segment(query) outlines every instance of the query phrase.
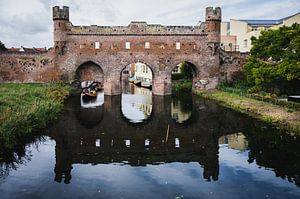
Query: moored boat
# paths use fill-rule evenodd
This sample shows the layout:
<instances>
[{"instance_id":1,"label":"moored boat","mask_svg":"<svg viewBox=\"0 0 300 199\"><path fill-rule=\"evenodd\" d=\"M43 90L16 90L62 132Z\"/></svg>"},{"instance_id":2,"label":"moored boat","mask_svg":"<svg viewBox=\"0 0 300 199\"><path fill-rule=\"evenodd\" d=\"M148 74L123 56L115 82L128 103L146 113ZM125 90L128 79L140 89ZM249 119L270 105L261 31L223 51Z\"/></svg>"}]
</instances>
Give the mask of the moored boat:
<instances>
[{"instance_id":1,"label":"moored boat","mask_svg":"<svg viewBox=\"0 0 300 199\"><path fill-rule=\"evenodd\" d=\"M151 89L152 87L152 83L148 81L142 81L141 84L142 87L149 88Z\"/></svg>"},{"instance_id":2,"label":"moored boat","mask_svg":"<svg viewBox=\"0 0 300 199\"><path fill-rule=\"evenodd\" d=\"M136 80L138 79L134 80L134 82L133 83L138 86L141 86L141 80Z\"/></svg>"},{"instance_id":3,"label":"moored boat","mask_svg":"<svg viewBox=\"0 0 300 199\"><path fill-rule=\"evenodd\" d=\"M95 90L85 89L84 89L81 94L82 98L83 101L87 101L93 99L95 99L97 96L97 92Z\"/></svg>"},{"instance_id":4,"label":"moored boat","mask_svg":"<svg viewBox=\"0 0 300 199\"><path fill-rule=\"evenodd\" d=\"M134 76L132 77L128 77L128 81L131 83L134 83L135 79L136 80Z\"/></svg>"}]
</instances>

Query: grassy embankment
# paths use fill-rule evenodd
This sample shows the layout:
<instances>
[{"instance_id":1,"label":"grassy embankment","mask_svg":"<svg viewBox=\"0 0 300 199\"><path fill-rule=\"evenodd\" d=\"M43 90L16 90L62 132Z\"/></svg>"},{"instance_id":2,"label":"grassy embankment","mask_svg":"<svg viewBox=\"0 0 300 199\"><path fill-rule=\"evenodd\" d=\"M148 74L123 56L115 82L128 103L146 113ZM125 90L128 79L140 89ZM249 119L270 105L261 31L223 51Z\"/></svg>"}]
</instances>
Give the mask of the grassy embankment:
<instances>
[{"instance_id":1,"label":"grassy embankment","mask_svg":"<svg viewBox=\"0 0 300 199\"><path fill-rule=\"evenodd\" d=\"M212 99L218 101L222 105L233 109L247 114L253 117L266 122L274 124L282 128L290 131L296 133L300 133L300 113L299 104L287 102L278 103L279 101L268 100L267 101L268 97L262 97L263 101L257 100L260 98L258 94L245 95L242 91L240 92L232 92L233 89L229 87L220 87L219 90L207 93L203 93L195 90L195 93L205 98ZM252 99L257 98L258 99Z\"/></svg>"},{"instance_id":2,"label":"grassy embankment","mask_svg":"<svg viewBox=\"0 0 300 199\"><path fill-rule=\"evenodd\" d=\"M45 127L56 119L58 114L63 109L63 102L70 92L70 87L65 85L53 84L49 85L39 84L0 84L0 113L1 111L0 120L0 143L9 148L14 146L17 144L17 140L27 135L30 135L37 130Z\"/></svg>"}]
</instances>

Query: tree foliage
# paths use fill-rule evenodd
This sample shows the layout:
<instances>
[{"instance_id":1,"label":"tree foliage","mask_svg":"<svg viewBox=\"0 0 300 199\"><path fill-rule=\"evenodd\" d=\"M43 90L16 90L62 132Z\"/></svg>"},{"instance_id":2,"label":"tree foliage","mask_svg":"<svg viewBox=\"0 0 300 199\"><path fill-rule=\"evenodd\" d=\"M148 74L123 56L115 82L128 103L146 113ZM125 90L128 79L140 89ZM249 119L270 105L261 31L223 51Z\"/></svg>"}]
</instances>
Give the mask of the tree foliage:
<instances>
[{"instance_id":1,"label":"tree foliage","mask_svg":"<svg viewBox=\"0 0 300 199\"><path fill-rule=\"evenodd\" d=\"M295 24L289 27L284 26L276 30L263 31L259 38L252 37L251 39L253 46L251 50L251 55L244 67L248 82L253 85L260 88L271 92L292 93L298 92L300 83L300 24Z\"/></svg>"},{"instance_id":2,"label":"tree foliage","mask_svg":"<svg viewBox=\"0 0 300 199\"><path fill-rule=\"evenodd\" d=\"M181 74L183 74L184 78L189 79L193 78L193 69L191 65L192 64L186 63L188 62L183 62L180 66Z\"/></svg>"},{"instance_id":3,"label":"tree foliage","mask_svg":"<svg viewBox=\"0 0 300 199\"><path fill-rule=\"evenodd\" d=\"M0 41L0 51L6 51L7 50L4 44Z\"/></svg>"}]
</instances>

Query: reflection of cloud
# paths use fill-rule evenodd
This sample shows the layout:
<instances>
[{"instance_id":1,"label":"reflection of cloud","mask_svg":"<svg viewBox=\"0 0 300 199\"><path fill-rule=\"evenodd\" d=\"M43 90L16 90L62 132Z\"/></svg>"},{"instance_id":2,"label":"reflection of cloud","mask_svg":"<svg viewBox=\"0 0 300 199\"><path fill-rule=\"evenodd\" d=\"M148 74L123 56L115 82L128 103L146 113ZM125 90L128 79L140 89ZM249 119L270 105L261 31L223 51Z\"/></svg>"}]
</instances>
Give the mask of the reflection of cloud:
<instances>
[{"instance_id":1,"label":"reflection of cloud","mask_svg":"<svg viewBox=\"0 0 300 199\"><path fill-rule=\"evenodd\" d=\"M290 183L283 179L276 177L275 179L275 173L271 170L273 169L264 168L260 168L255 162L250 164L248 162L248 155L249 151L247 151L241 152L233 149L229 149L225 146L227 145L222 145L219 150L220 164L228 170L234 170L236 176L237 175L247 175L251 180L252 181L257 183L260 182L265 183L272 184L272 186L283 188L290 188L295 186L297 186L291 183ZM299 193L300 195L300 190Z\"/></svg>"},{"instance_id":2,"label":"reflection of cloud","mask_svg":"<svg viewBox=\"0 0 300 199\"><path fill-rule=\"evenodd\" d=\"M152 110L152 95L142 95L134 94L136 95L128 94L122 94L122 112L124 116L132 122L134 123L138 123L143 121L150 117ZM138 88L141 89L143 88Z\"/></svg>"}]
</instances>

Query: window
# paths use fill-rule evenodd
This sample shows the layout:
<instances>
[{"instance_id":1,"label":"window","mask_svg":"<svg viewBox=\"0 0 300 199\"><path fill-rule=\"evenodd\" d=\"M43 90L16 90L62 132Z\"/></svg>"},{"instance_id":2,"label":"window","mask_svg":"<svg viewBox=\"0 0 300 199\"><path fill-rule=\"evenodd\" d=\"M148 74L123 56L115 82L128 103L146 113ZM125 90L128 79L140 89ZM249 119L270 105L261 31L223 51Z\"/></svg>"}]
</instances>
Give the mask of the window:
<instances>
[{"instance_id":1,"label":"window","mask_svg":"<svg viewBox=\"0 0 300 199\"><path fill-rule=\"evenodd\" d=\"M174 73L178 73L179 71L179 66L176 66L173 70L172 72Z\"/></svg>"},{"instance_id":2,"label":"window","mask_svg":"<svg viewBox=\"0 0 300 199\"><path fill-rule=\"evenodd\" d=\"M176 50L179 50L181 46L180 42L176 42Z\"/></svg>"},{"instance_id":3,"label":"window","mask_svg":"<svg viewBox=\"0 0 300 199\"><path fill-rule=\"evenodd\" d=\"M248 45L247 41L248 43L248 40L246 38L244 41L244 47L246 48Z\"/></svg>"},{"instance_id":4,"label":"window","mask_svg":"<svg viewBox=\"0 0 300 199\"><path fill-rule=\"evenodd\" d=\"M100 42L95 42L95 49L100 49Z\"/></svg>"},{"instance_id":5,"label":"window","mask_svg":"<svg viewBox=\"0 0 300 199\"><path fill-rule=\"evenodd\" d=\"M150 42L145 42L145 49L150 49Z\"/></svg>"},{"instance_id":6,"label":"window","mask_svg":"<svg viewBox=\"0 0 300 199\"><path fill-rule=\"evenodd\" d=\"M130 49L131 44L129 43L131 42L127 42L126 41L125 46L126 49Z\"/></svg>"},{"instance_id":7,"label":"window","mask_svg":"<svg viewBox=\"0 0 300 199\"><path fill-rule=\"evenodd\" d=\"M179 148L180 146L180 142L179 138L175 138L175 148Z\"/></svg>"},{"instance_id":8,"label":"window","mask_svg":"<svg viewBox=\"0 0 300 199\"><path fill-rule=\"evenodd\" d=\"M125 145L126 147L130 147L130 140L125 140Z\"/></svg>"},{"instance_id":9,"label":"window","mask_svg":"<svg viewBox=\"0 0 300 199\"><path fill-rule=\"evenodd\" d=\"M150 141L151 140L147 139L145 141L145 146L149 147L148 146L150 145Z\"/></svg>"},{"instance_id":10,"label":"window","mask_svg":"<svg viewBox=\"0 0 300 199\"><path fill-rule=\"evenodd\" d=\"M101 142L100 139L96 139L95 145L97 146L95 147L100 147Z\"/></svg>"}]
</instances>

